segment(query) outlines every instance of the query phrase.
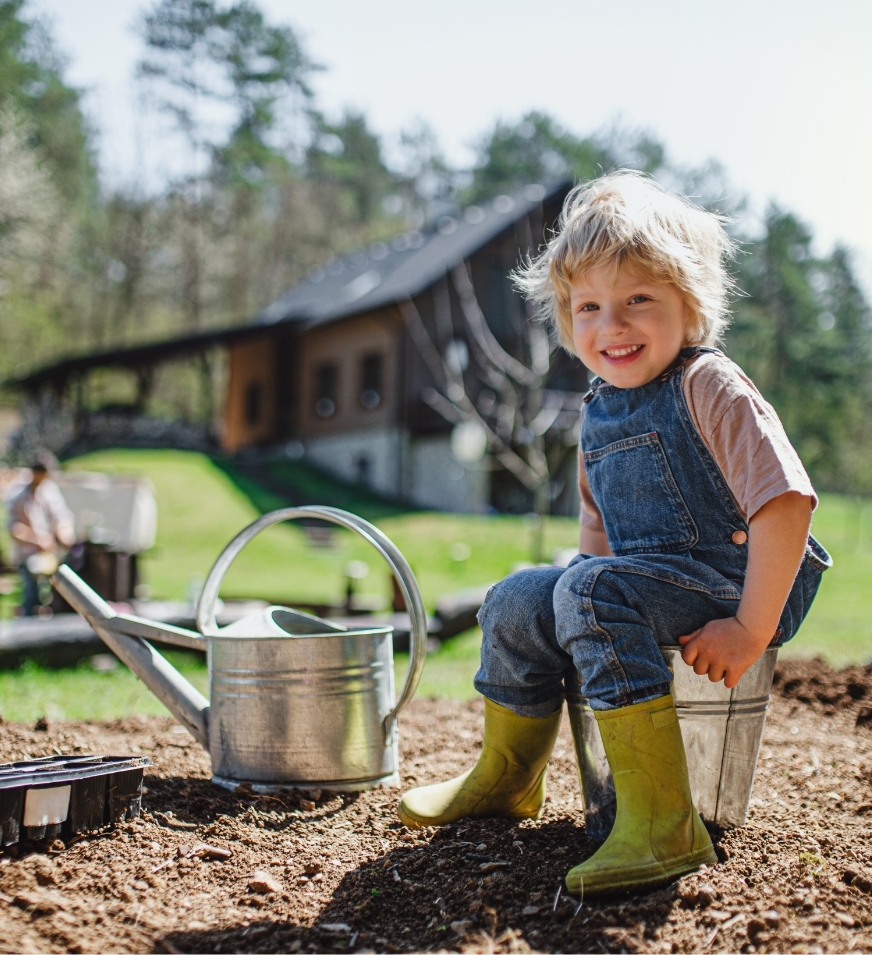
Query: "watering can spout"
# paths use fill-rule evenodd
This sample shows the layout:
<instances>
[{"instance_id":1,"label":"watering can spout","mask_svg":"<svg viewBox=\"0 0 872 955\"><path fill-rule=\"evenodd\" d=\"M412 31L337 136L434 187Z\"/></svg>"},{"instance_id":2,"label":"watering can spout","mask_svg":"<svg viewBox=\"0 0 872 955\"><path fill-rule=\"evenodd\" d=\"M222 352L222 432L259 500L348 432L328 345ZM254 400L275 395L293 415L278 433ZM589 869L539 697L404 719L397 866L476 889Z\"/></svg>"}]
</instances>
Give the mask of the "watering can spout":
<instances>
[{"instance_id":1,"label":"watering can spout","mask_svg":"<svg viewBox=\"0 0 872 955\"><path fill-rule=\"evenodd\" d=\"M147 642L147 638L195 649L206 650L207 641L194 632L164 625L131 615L118 614L68 566L62 564L52 578L52 584L61 596L90 623L93 629L122 662L132 670L161 701L179 722L208 750L209 746L209 701Z\"/></svg>"}]
</instances>

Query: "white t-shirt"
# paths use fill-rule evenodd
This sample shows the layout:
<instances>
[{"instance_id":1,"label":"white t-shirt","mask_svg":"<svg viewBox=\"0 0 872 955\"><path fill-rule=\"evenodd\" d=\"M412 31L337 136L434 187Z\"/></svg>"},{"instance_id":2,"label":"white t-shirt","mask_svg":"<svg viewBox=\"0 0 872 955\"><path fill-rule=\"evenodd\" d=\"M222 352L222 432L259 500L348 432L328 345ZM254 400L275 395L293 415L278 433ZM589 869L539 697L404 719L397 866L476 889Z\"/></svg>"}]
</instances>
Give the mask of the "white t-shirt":
<instances>
[{"instance_id":1,"label":"white t-shirt","mask_svg":"<svg viewBox=\"0 0 872 955\"><path fill-rule=\"evenodd\" d=\"M8 527L10 531L15 523L23 523L39 534L49 534L56 537L59 529L70 533L73 526L73 516L57 484L49 478L45 478L32 493L29 483L11 499L8 505ZM40 552L41 548L36 544L19 541L13 538L13 563L20 564L32 555Z\"/></svg>"}]
</instances>

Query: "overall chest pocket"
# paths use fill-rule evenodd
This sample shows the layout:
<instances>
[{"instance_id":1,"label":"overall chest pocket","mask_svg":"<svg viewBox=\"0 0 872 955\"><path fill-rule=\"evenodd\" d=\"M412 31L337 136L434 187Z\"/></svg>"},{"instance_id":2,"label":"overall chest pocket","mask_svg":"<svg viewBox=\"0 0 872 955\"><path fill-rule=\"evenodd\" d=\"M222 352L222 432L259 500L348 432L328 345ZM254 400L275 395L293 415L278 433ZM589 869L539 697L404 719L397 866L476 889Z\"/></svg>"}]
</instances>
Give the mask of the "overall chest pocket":
<instances>
[{"instance_id":1,"label":"overall chest pocket","mask_svg":"<svg viewBox=\"0 0 872 955\"><path fill-rule=\"evenodd\" d=\"M610 547L615 554L686 551L697 543L700 534L675 481L658 434L652 432L618 441L599 449L584 452L585 469L592 494L602 514Z\"/></svg>"}]
</instances>

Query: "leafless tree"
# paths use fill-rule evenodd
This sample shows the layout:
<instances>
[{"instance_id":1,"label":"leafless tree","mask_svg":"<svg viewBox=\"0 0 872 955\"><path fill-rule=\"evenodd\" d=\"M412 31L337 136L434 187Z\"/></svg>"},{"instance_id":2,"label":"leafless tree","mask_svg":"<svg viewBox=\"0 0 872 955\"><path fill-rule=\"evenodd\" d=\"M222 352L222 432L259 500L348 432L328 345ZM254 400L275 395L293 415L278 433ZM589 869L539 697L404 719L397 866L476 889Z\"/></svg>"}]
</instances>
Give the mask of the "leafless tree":
<instances>
[{"instance_id":1,"label":"leafless tree","mask_svg":"<svg viewBox=\"0 0 872 955\"><path fill-rule=\"evenodd\" d=\"M549 370L558 345L551 339L545 326L528 312L522 324L518 354L510 354L499 342L487 322L475 292L468 263L462 262L435 287L434 331L430 332L413 300L402 302L400 309L414 343L436 383L422 393L423 400L453 426L467 425L481 430L490 459L510 472L532 495L540 530L534 543L534 560L541 559L541 521L550 513L554 484L577 444L576 428L583 394L546 388ZM460 319L473 361L460 362L456 353L456 325L451 304L451 287L460 305Z\"/></svg>"}]
</instances>

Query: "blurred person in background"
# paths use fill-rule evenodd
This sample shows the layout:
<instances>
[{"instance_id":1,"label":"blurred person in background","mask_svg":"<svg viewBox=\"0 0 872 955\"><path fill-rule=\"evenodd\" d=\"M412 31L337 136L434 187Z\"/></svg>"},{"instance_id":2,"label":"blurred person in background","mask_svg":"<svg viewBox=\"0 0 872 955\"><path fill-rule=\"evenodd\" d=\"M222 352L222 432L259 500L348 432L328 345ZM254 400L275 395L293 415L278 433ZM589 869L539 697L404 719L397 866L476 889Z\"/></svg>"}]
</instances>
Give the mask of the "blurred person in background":
<instances>
[{"instance_id":1,"label":"blurred person in background","mask_svg":"<svg viewBox=\"0 0 872 955\"><path fill-rule=\"evenodd\" d=\"M22 611L24 616L33 616L39 603L39 576L49 576L56 569L59 559L71 546L75 540L73 516L58 486L51 478L51 471L58 465L53 456L44 452L36 455L31 467L31 481L10 500L8 507L8 527L13 543L13 562L17 567L22 585Z\"/></svg>"}]
</instances>

